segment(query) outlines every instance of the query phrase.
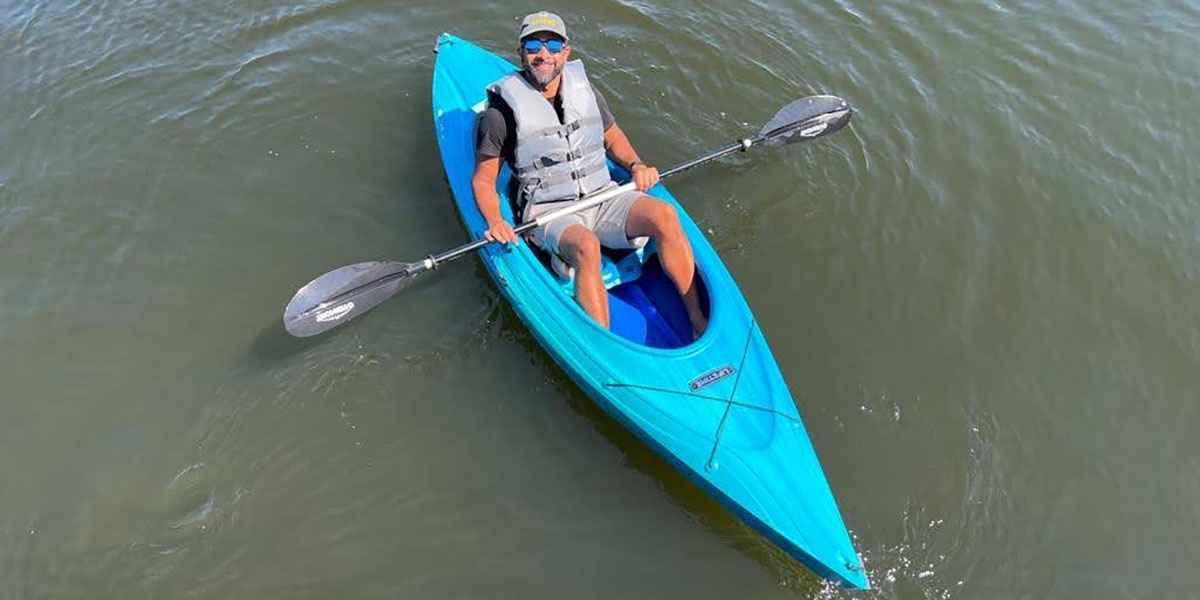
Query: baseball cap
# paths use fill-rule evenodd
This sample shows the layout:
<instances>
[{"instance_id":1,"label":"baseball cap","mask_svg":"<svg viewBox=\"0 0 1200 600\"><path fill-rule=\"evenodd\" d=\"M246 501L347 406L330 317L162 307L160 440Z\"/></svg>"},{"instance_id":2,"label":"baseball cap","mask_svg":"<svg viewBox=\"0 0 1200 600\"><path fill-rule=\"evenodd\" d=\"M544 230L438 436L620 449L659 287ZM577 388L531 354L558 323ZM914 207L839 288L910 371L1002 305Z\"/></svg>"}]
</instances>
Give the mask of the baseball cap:
<instances>
[{"instance_id":1,"label":"baseball cap","mask_svg":"<svg viewBox=\"0 0 1200 600\"><path fill-rule=\"evenodd\" d=\"M546 11L540 11L528 15L522 20L518 38L519 41L534 33L546 31L554 33L562 37L564 41L568 41L565 24L561 17L553 13Z\"/></svg>"}]
</instances>

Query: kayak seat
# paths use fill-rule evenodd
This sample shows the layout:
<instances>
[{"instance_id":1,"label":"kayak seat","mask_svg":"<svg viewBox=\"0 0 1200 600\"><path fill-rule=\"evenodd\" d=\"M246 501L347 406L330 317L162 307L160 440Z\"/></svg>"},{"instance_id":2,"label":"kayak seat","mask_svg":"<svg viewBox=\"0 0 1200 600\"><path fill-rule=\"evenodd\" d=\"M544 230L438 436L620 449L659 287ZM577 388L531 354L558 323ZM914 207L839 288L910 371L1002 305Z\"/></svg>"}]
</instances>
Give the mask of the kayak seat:
<instances>
[{"instance_id":1,"label":"kayak seat","mask_svg":"<svg viewBox=\"0 0 1200 600\"><path fill-rule=\"evenodd\" d=\"M618 249L604 248L602 255L602 275L606 289L611 289L621 284L636 280L640 277L643 263L654 253L653 243L648 243L638 249ZM543 264L553 275L565 293L570 296L574 296L574 270L558 257L530 244L530 247Z\"/></svg>"}]
</instances>

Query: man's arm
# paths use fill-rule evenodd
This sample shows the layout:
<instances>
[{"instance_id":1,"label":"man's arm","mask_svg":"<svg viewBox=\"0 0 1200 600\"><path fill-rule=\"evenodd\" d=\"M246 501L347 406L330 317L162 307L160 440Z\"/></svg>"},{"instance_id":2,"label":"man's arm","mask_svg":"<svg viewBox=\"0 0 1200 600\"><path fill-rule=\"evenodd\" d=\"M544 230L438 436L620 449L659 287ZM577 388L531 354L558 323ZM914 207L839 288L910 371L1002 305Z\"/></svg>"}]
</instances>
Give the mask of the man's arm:
<instances>
[{"instance_id":1,"label":"man's arm","mask_svg":"<svg viewBox=\"0 0 1200 600\"><path fill-rule=\"evenodd\" d=\"M503 218L500 206L500 197L496 190L496 183L501 162L501 157L478 156L474 173L472 177L472 188L477 206L489 226L484 236L490 241L519 244L519 239L510 223Z\"/></svg>"},{"instance_id":2,"label":"man's arm","mask_svg":"<svg viewBox=\"0 0 1200 600\"><path fill-rule=\"evenodd\" d=\"M659 180L659 173L657 169L649 166L642 162L626 136L617 124L613 123L604 133L604 143L607 153L614 161L630 170L639 191L644 191L656 184Z\"/></svg>"},{"instance_id":3,"label":"man's arm","mask_svg":"<svg viewBox=\"0 0 1200 600\"><path fill-rule=\"evenodd\" d=\"M488 226L485 236L488 240L509 243L519 243L511 225L503 218L500 206L500 198L496 190L496 183L508 137L508 123L500 109L503 101L496 99L493 105L482 113L478 125L478 136L476 142L476 166L472 179L472 190L477 205Z\"/></svg>"}]
</instances>

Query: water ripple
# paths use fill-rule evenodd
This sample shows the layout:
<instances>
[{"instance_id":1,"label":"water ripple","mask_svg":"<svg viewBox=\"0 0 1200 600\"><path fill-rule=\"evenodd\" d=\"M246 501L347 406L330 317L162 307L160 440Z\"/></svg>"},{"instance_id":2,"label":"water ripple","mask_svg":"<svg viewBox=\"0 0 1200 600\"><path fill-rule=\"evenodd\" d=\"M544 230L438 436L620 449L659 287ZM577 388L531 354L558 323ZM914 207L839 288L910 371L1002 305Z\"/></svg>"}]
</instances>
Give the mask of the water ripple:
<instances>
[{"instance_id":1,"label":"water ripple","mask_svg":"<svg viewBox=\"0 0 1200 600\"><path fill-rule=\"evenodd\" d=\"M1193 422L1200 344L1200 172L1193 167L1200 131L1191 104L1200 93L1200 5L1181 0L1122 5L1006 1L959 5L831 0L812 3L669 4L631 0L590 4L567 14L577 51L642 155L667 165L743 137L791 98L812 93L841 94L858 109L850 128L820 142L723 160L671 186L719 249L769 329L780 364L805 395L805 416L876 589L860 595L827 586L704 496L596 409L530 338L479 268L451 267L351 325L308 345L282 338L277 313L295 285L320 270L378 255L418 255L463 239L432 146L428 90L433 36L445 29L511 55L519 10L488 3L69 1L61 4L18 0L0 4L0 206L0 334L7 389L0 426L0 596L210 596L469 595L572 596L581 590L665 597L728 593L825 597L1067 596L1186 597L1197 522ZM570 567L585 562L618 583ZM645 570L643 546L661 555Z\"/></svg>"}]
</instances>

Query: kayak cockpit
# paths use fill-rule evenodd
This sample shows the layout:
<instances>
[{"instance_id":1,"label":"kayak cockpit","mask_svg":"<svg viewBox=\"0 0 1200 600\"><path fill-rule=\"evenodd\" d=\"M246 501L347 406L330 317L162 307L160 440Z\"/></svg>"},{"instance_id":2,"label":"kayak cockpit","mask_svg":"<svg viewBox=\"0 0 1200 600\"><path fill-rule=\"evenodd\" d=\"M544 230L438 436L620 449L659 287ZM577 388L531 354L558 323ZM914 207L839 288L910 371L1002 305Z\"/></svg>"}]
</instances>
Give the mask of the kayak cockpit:
<instances>
[{"instance_id":1,"label":"kayak cockpit","mask_svg":"<svg viewBox=\"0 0 1200 600\"><path fill-rule=\"evenodd\" d=\"M681 297L674 284L663 270L652 242L637 250L604 250L602 272L607 290L611 332L631 342L650 347L667 349L687 346L693 342L692 328ZM575 297L575 283L568 275L553 268L548 254L531 246L541 263L556 281L565 295ZM697 284L703 310L709 313L709 299L698 268L695 280Z\"/></svg>"},{"instance_id":2,"label":"kayak cockpit","mask_svg":"<svg viewBox=\"0 0 1200 600\"><path fill-rule=\"evenodd\" d=\"M602 274L608 294L611 332L634 343L650 347L667 349L685 347L693 342L692 328L680 295L660 264L653 242L634 250L603 249ZM559 263L555 269L550 254L529 243L529 248L565 294L573 298L575 294L575 284L565 264ZM509 165L503 163L497 182L497 190L503 199L511 199L512 172ZM710 311L710 303L707 290L701 277L701 270L697 269L695 280L698 288L702 308L707 315ZM613 176L618 180L626 180L630 174L609 161ZM507 218L520 213L517 207L510 203L504 212Z\"/></svg>"},{"instance_id":3,"label":"kayak cockpit","mask_svg":"<svg viewBox=\"0 0 1200 600\"><path fill-rule=\"evenodd\" d=\"M656 252L645 258L639 278L608 288L610 320L610 330L616 335L639 344L656 348L677 348L689 345L693 342L693 330L680 294L661 266ZM697 268L695 280L703 311L707 314L711 313L708 293Z\"/></svg>"}]
</instances>

